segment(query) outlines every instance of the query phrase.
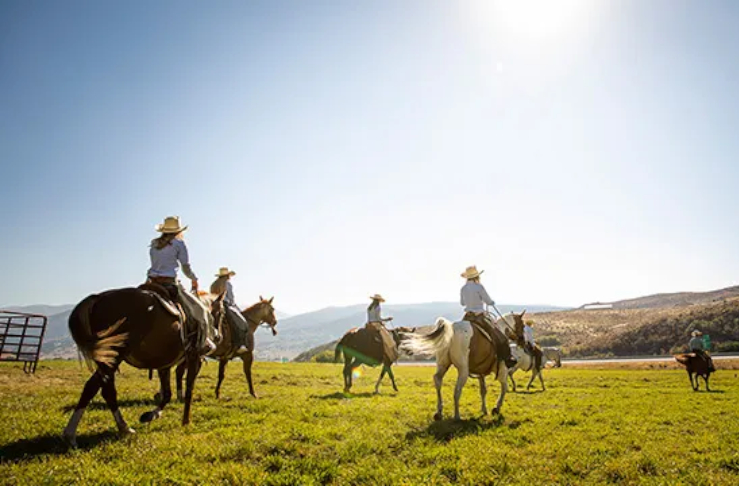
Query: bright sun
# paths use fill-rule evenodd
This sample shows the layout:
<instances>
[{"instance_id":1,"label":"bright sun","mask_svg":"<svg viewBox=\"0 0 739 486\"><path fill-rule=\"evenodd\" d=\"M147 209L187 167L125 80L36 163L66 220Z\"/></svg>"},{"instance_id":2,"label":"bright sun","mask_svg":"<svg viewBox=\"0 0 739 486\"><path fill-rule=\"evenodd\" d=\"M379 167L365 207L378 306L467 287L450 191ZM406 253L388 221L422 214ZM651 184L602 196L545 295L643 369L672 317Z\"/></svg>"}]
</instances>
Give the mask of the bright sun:
<instances>
[{"instance_id":1,"label":"bright sun","mask_svg":"<svg viewBox=\"0 0 739 486\"><path fill-rule=\"evenodd\" d=\"M541 42L554 40L578 33L587 26L588 18L597 2L596 0L494 0L486 1L475 2L475 10L500 33L519 41Z\"/></svg>"}]
</instances>

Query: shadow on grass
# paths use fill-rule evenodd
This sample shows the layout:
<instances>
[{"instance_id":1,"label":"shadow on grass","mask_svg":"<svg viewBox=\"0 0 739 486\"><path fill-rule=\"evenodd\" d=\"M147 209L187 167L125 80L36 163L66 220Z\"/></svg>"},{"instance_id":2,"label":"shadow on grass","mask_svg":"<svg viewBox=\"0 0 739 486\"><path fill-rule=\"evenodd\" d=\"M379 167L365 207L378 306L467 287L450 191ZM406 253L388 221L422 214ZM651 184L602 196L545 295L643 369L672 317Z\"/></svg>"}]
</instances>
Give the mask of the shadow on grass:
<instances>
[{"instance_id":1,"label":"shadow on grass","mask_svg":"<svg viewBox=\"0 0 739 486\"><path fill-rule=\"evenodd\" d=\"M143 399L132 399L118 400L119 407L146 406L156 406L157 402L152 398L147 398ZM107 404L103 401L96 401L91 402L87 407L86 410L108 410ZM72 413L76 408L77 402L73 402L75 403L66 405L61 408L65 413ZM176 398L174 395L172 400L171 400L169 405L177 402Z\"/></svg>"},{"instance_id":2,"label":"shadow on grass","mask_svg":"<svg viewBox=\"0 0 739 486\"><path fill-rule=\"evenodd\" d=\"M62 439L61 434L57 435L48 435L48 434L29 439L22 439L6 445L2 447L2 454L0 463L7 462L24 462L33 460L42 455L57 455L67 453L70 449L66 442ZM77 436L78 449L83 450L90 449L104 442L112 440L116 440L121 436L113 431L108 431L95 434Z\"/></svg>"},{"instance_id":3,"label":"shadow on grass","mask_svg":"<svg viewBox=\"0 0 739 486\"><path fill-rule=\"evenodd\" d=\"M546 391L541 389L533 390L517 389L517 391L511 393L530 395L542 393Z\"/></svg>"},{"instance_id":4,"label":"shadow on grass","mask_svg":"<svg viewBox=\"0 0 739 486\"><path fill-rule=\"evenodd\" d=\"M433 437L436 441L446 443L455 438L462 437L471 434L477 434L484 431L498 428L504 423L505 417L499 414L488 419L485 417L480 417L467 420L461 420L447 419L431 422L426 428L409 432L406 435L406 440L412 441L420 438Z\"/></svg>"},{"instance_id":5,"label":"shadow on grass","mask_svg":"<svg viewBox=\"0 0 739 486\"><path fill-rule=\"evenodd\" d=\"M382 396L387 397L396 395L382 394L376 394L372 392L356 393L351 393L337 392L332 394L322 395L312 395L311 398L317 398L323 400L338 400L360 398L370 398L376 396Z\"/></svg>"}]
</instances>

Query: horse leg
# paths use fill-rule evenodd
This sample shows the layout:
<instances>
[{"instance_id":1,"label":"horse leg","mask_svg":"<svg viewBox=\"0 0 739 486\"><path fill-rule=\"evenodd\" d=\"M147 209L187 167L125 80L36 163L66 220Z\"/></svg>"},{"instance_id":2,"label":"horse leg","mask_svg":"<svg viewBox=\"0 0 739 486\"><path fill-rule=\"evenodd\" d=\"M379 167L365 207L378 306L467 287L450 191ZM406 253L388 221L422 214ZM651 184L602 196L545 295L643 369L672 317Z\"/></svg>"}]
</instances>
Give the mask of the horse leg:
<instances>
[{"instance_id":1,"label":"horse leg","mask_svg":"<svg viewBox=\"0 0 739 486\"><path fill-rule=\"evenodd\" d=\"M100 389L102 385L103 376L99 367L88 380L85 385L77 405L63 433L63 437L68 444L72 447L77 447L76 438L76 430L87 406Z\"/></svg>"},{"instance_id":2,"label":"horse leg","mask_svg":"<svg viewBox=\"0 0 739 486\"><path fill-rule=\"evenodd\" d=\"M533 369L532 370L532 374L529 382L527 385L526 390L528 391L531 387L533 383L533 382L539 373L539 370L536 370L535 368Z\"/></svg>"},{"instance_id":3,"label":"horse leg","mask_svg":"<svg viewBox=\"0 0 739 486\"><path fill-rule=\"evenodd\" d=\"M482 406L481 411L482 416L487 416L486 398L487 392L487 388L484 376L480 376L479 379L480 388L481 402Z\"/></svg>"},{"instance_id":4,"label":"horse leg","mask_svg":"<svg viewBox=\"0 0 739 486\"><path fill-rule=\"evenodd\" d=\"M352 377L353 361L354 361L353 357L349 356L345 352L344 359L344 366L343 370L344 382L344 393L349 393L352 385Z\"/></svg>"},{"instance_id":5,"label":"horse leg","mask_svg":"<svg viewBox=\"0 0 739 486\"><path fill-rule=\"evenodd\" d=\"M112 413L120 434L126 435L136 432L130 428L124 419L119 409L117 401L117 391L115 387L115 371L113 371L103 378L101 387L102 387L101 393L108 406Z\"/></svg>"},{"instance_id":6,"label":"horse leg","mask_svg":"<svg viewBox=\"0 0 739 486\"><path fill-rule=\"evenodd\" d=\"M218 400L220 397L220 389L225 376L225 370L228 363L228 359L221 359L219 362L218 381L215 390L215 395Z\"/></svg>"},{"instance_id":7,"label":"horse leg","mask_svg":"<svg viewBox=\"0 0 739 486\"><path fill-rule=\"evenodd\" d=\"M381 382L387 371L387 366L383 365L382 371L376 384L374 393L379 395L379 387Z\"/></svg>"},{"instance_id":8,"label":"horse leg","mask_svg":"<svg viewBox=\"0 0 739 486\"><path fill-rule=\"evenodd\" d=\"M391 365L387 367L387 371L392 383L393 388L395 392L398 392L399 391L395 382L394 376Z\"/></svg>"},{"instance_id":9,"label":"horse leg","mask_svg":"<svg viewBox=\"0 0 739 486\"><path fill-rule=\"evenodd\" d=\"M463 388L469 376L469 370L468 363L464 362L462 367L458 367L458 377L457 382L455 387L454 400L455 413L454 416L455 420L460 420L459 403L461 396Z\"/></svg>"},{"instance_id":10,"label":"horse leg","mask_svg":"<svg viewBox=\"0 0 739 486\"><path fill-rule=\"evenodd\" d=\"M442 385L443 378L449 368L451 364L449 360L439 360L437 363L437 370L434 376L434 382L437 394L437 410L434 416L434 420L442 420L443 405L441 389Z\"/></svg>"},{"instance_id":11,"label":"horse leg","mask_svg":"<svg viewBox=\"0 0 739 486\"><path fill-rule=\"evenodd\" d=\"M252 374L251 370L253 362L253 352L250 351L241 355L241 358L243 362L243 368L244 372L248 385L250 395L256 399L259 398L255 392L252 379Z\"/></svg>"},{"instance_id":12,"label":"horse leg","mask_svg":"<svg viewBox=\"0 0 739 486\"><path fill-rule=\"evenodd\" d=\"M187 363L186 388L185 393L185 403L184 407L182 425L187 425L190 423L191 407L195 381L201 366L200 356L196 353L191 353L186 357Z\"/></svg>"},{"instance_id":13,"label":"horse leg","mask_svg":"<svg viewBox=\"0 0 739 486\"><path fill-rule=\"evenodd\" d=\"M162 411L171 400L172 395L171 384L171 368L166 368L158 370L160 382L160 400L155 409L147 412L143 413L139 419L141 423L147 423L159 418L160 418Z\"/></svg>"},{"instance_id":14,"label":"horse leg","mask_svg":"<svg viewBox=\"0 0 739 486\"><path fill-rule=\"evenodd\" d=\"M498 380L501 385L501 391L497 401L495 407L492 412L494 414L499 414L502 407L505 395L507 391L507 380L508 370L504 362L498 362Z\"/></svg>"},{"instance_id":15,"label":"horse leg","mask_svg":"<svg viewBox=\"0 0 739 486\"><path fill-rule=\"evenodd\" d=\"M544 391L546 390L545 385L543 380L543 376L542 369L539 369L538 372L539 379L541 383L542 387L543 392Z\"/></svg>"},{"instance_id":16,"label":"horse leg","mask_svg":"<svg viewBox=\"0 0 739 486\"><path fill-rule=\"evenodd\" d=\"M187 367L186 361L182 361L176 368L175 373L176 391L177 399L180 403L184 401L183 390L182 384L184 375Z\"/></svg>"},{"instance_id":17,"label":"horse leg","mask_svg":"<svg viewBox=\"0 0 739 486\"><path fill-rule=\"evenodd\" d=\"M509 372L508 375L507 375L511 382L512 386L512 391L515 392L516 392L516 383L513 377L514 372L516 371L517 367L513 367Z\"/></svg>"},{"instance_id":18,"label":"horse leg","mask_svg":"<svg viewBox=\"0 0 739 486\"><path fill-rule=\"evenodd\" d=\"M704 374L704 379L706 387L706 391L710 391L709 384L708 379L709 381L710 374L706 374L705 376Z\"/></svg>"},{"instance_id":19,"label":"horse leg","mask_svg":"<svg viewBox=\"0 0 739 486\"><path fill-rule=\"evenodd\" d=\"M692 373L689 371L688 370L689 381L690 379L691 388L695 391L697 391L697 387L698 386L694 385ZM696 380L697 382L697 379Z\"/></svg>"}]
</instances>

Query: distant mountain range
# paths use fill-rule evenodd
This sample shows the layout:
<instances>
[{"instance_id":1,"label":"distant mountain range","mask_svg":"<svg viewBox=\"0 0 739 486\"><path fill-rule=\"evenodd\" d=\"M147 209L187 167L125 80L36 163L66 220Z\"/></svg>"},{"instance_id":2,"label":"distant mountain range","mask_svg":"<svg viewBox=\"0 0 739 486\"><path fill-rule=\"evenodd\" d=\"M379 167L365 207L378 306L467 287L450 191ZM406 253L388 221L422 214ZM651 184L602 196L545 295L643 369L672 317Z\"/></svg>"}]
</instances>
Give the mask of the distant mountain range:
<instances>
[{"instance_id":1,"label":"distant mountain range","mask_svg":"<svg viewBox=\"0 0 739 486\"><path fill-rule=\"evenodd\" d=\"M366 322L366 303L340 307L330 307L307 313L286 317L280 311L276 311L278 319L278 335L273 337L267 329L259 329L255 335L257 359L264 360L292 359L301 352L313 347L339 338L348 330L354 327L361 326ZM76 348L68 332L68 319L73 306L69 305L55 306L34 305L28 306L5 307L5 309L21 312L47 314L48 320L42 353L44 358L69 358L77 356ZM393 325L414 327L433 324L439 316L457 320L461 315L461 306L455 302L433 302L418 304L392 305L382 306L385 315L394 317ZM545 305L499 305L499 311L506 312L527 308L531 312L556 311L564 308Z\"/></svg>"},{"instance_id":2,"label":"distant mountain range","mask_svg":"<svg viewBox=\"0 0 739 486\"><path fill-rule=\"evenodd\" d=\"M708 292L686 292L654 295L613 302L588 304L576 310L546 305L498 305L502 313L526 311L534 319L537 338L543 345L561 345L567 354L574 356L646 354L664 353L683 345L694 326L712 332L715 344L725 350L730 350L734 344L739 348L739 286ZM329 307L315 311L287 317L278 311L278 335L273 337L267 329L259 329L256 334L256 357L261 360L278 360L291 359L312 348L324 349L327 344L340 338L347 330L364 325L366 321L366 303L340 307ZM5 307L9 310L48 315L48 324L43 349L43 358L68 358L77 356L76 348L68 333L67 322L73 305ZM460 319L462 312L458 302L431 302L427 303L382 306L384 315L395 317L390 325L416 327L432 325L439 316L454 320ZM589 310L592 305L599 308Z\"/></svg>"}]
</instances>

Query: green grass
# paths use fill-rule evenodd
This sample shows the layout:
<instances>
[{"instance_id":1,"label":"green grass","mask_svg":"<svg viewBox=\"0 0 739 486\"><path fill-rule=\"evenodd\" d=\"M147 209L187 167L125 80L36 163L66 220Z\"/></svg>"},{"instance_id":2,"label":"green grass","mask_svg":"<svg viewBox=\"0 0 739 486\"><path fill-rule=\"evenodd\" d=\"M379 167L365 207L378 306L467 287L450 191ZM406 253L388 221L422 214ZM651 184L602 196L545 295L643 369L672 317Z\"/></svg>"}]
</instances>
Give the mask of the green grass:
<instances>
[{"instance_id":1,"label":"green grass","mask_svg":"<svg viewBox=\"0 0 739 486\"><path fill-rule=\"evenodd\" d=\"M735 371L720 371L712 378L715 393L693 392L683 370L547 370L547 392L507 394L502 417L479 417L479 391L476 380L469 381L462 398L462 422L452 422L452 388L457 373L452 369L444 382L445 421L432 422L436 398L432 383L433 367L394 367L400 392L395 394L387 382L378 397L371 394L379 369L370 369L355 383L354 396L341 393L340 365L255 363L254 372L259 401L248 397L241 369L235 362L229 369L220 402L213 397L217 365L207 364L197 384L192 426L180 427L182 404L172 403L161 419L143 427L136 422L140 414L152 408L151 398L157 386L146 379L146 372L125 367L117 379L122 412L138 434L119 440L111 415L98 395L80 424L77 450L67 450L59 437L89 373L73 362L42 362L35 376L24 375L18 364L2 364L0 373L0 484L33 484L379 484L739 484L739 424L737 405L739 382ZM496 382L489 380L488 407L492 408L499 389Z\"/></svg>"}]
</instances>

